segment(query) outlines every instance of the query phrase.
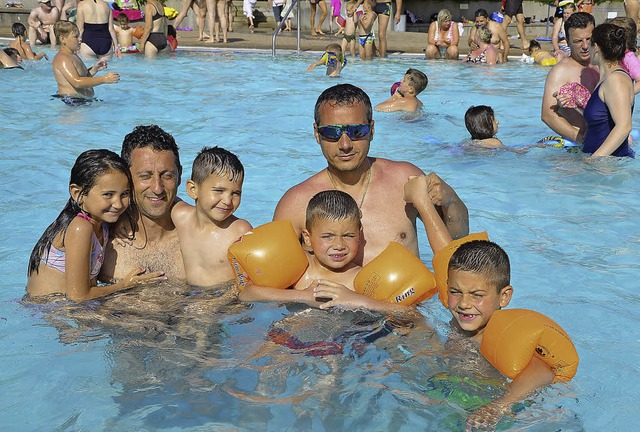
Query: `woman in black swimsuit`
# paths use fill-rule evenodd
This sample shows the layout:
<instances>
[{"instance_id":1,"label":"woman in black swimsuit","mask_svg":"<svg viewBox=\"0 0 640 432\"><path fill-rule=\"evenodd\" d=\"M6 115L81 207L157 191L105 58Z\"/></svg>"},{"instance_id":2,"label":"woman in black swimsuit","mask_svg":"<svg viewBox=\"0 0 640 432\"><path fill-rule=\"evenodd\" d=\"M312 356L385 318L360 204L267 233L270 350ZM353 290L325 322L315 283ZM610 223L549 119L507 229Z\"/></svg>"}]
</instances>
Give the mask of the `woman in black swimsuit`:
<instances>
[{"instance_id":1,"label":"woman in black swimsuit","mask_svg":"<svg viewBox=\"0 0 640 432\"><path fill-rule=\"evenodd\" d=\"M144 33L139 44L139 50L145 53L145 57L155 57L158 53L167 47L167 19L164 13L164 7L156 0L147 0L145 6L145 26Z\"/></svg>"}]
</instances>

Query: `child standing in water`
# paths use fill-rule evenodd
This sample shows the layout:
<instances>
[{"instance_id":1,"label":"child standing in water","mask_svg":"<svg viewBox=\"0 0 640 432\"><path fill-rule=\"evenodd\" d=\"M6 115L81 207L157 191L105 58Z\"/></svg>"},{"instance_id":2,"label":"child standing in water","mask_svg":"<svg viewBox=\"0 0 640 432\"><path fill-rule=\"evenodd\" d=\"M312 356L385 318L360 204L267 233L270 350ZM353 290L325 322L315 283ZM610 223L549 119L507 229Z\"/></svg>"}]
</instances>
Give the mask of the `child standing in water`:
<instances>
[{"instance_id":1,"label":"child standing in water","mask_svg":"<svg viewBox=\"0 0 640 432\"><path fill-rule=\"evenodd\" d=\"M9 46L17 50L22 59L31 60L39 60L43 58L49 60L48 56L44 52L36 53L33 52L29 43L26 41L27 37L27 31L25 26L21 23L17 22L12 25L12 33L15 39L15 40L11 42Z\"/></svg>"},{"instance_id":2,"label":"child standing in water","mask_svg":"<svg viewBox=\"0 0 640 432\"><path fill-rule=\"evenodd\" d=\"M240 205L244 175L244 169L238 158L230 152L220 147L204 147L196 157L193 164L191 179L186 182L187 195L196 201L194 206L181 201L175 204L171 213L172 220L177 229L188 283L197 286L212 286L233 279L234 274L227 261L227 252L230 245L241 236L253 228L248 222L233 215Z\"/></svg>"},{"instance_id":3,"label":"child standing in water","mask_svg":"<svg viewBox=\"0 0 640 432\"><path fill-rule=\"evenodd\" d=\"M442 302L452 315L452 330L479 349L484 356L509 356L505 347L508 342L504 336L500 349L483 351L483 339L488 332L488 325L493 316L504 314L500 309L505 308L510 302L513 292L510 282L510 265L508 255L499 245L487 240L473 240L462 244L453 252L446 266L445 294L441 288ZM521 349L519 355L531 357L530 361L518 367L519 371L509 384L505 394L467 415L467 430L491 430L504 414L509 413L512 405L537 390L556 381L567 381L573 377L579 360L569 338L564 339L562 344L547 343L555 352L545 352L540 356L536 355L538 342L531 346L531 351ZM454 242L429 196L426 176L412 177L405 186L405 196L424 196L424 200L413 204L424 208L421 212L432 251L436 254ZM529 329L525 324L510 334L529 342L532 332L549 330L552 334L560 333L560 327L535 325L528 320ZM502 363L510 366L498 368L502 372L513 365L509 358ZM470 358L473 354L463 347L463 358ZM492 344L491 338L497 339L495 330L487 343ZM517 321L511 321L510 325L515 328L519 325ZM569 364L574 362L572 374ZM503 324L502 330L507 333ZM556 361L555 368L551 366Z\"/></svg>"},{"instance_id":4,"label":"child standing in water","mask_svg":"<svg viewBox=\"0 0 640 432\"><path fill-rule=\"evenodd\" d=\"M133 42L133 35L136 30L135 28L130 26L128 16L122 12L117 18L118 24L114 27L117 35L118 43L123 53L129 53L138 52L138 49Z\"/></svg>"},{"instance_id":5,"label":"child standing in water","mask_svg":"<svg viewBox=\"0 0 640 432\"><path fill-rule=\"evenodd\" d=\"M490 149L505 147L501 141L495 136L498 131L498 121L495 117L493 109L488 106L481 105L479 106L473 106L468 109L465 114L465 125L470 134L474 145Z\"/></svg>"},{"instance_id":6,"label":"child standing in water","mask_svg":"<svg viewBox=\"0 0 640 432\"><path fill-rule=\"evenodd\" d=\"M321 59L309 65L306 71L313 71L317 66L324 65L326 66L326 75L330 77L339 77L342 69L346 64L342 50L340 45L334 43L329 45L325 48L325 52L321 58Z\"/></svg>"},{"instance_id":7,"label":"child standing in water","mask_svg":"<svg viewBox=\"0 0 640 432\"><path fill-rule=\"evenodd\" d=\"M107 68L107 63L104 59L99 61L88 70L82 60L78 57L77 53L80 47L79 29L75 24L67 21L57 21L54 26L54 31L56 38L60 43L60 49L54 58L52 64L54 75L58 85L58 95L74 98L82 98L86 99L94 97L94 92L93 87L101 84L112 83L117 83L119 80L119 75L114 72L110 72L100 77L95 77L96 73Z\"/></svg>"},{"instance_id":8,"label":"child standing in water","mask_svg":"<svg viewBox=\"0 0 640 432\"><path fill-rule=\"evenodd\" d=\"M119 156L108 150L89 150L81 154L77 159L71 171L69 188L70 198L62 211L55 220L45 231L34 247L29 262L27 291L28 297L39 297L54 294L63 294L70 300L78 302L101 297L119 290L131 288L139 284L165 280L164 274L160 272L146 273L143 268L136 269L128 274L121 282L111 285L97 286L97 277L103 262L103 248L109 236L109 224L115 223L129 206L132 181L128 166Z\"/></svg>"}]
</instances>

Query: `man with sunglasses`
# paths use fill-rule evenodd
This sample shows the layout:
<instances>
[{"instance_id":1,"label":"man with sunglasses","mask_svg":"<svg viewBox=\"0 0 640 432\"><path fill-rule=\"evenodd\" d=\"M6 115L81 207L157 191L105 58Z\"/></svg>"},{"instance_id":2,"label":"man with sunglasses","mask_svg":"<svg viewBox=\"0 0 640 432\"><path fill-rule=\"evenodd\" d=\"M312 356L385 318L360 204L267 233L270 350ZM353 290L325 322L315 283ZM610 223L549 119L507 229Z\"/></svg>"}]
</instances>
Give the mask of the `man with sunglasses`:
<instances>
[{"instance_id":1,"label":"man with sunglasses","mask_svg":"<svg viewBox=\"0 0 640 432\"><path fill-rule=\"evenodd\" d=\"M28 29L30 45L35 45L37 40L44 44L49 43L53 46L55 46L57 42L53 29L53 25L59 20L60 12L58 8L52 5L50 0L39 0L38 6L32 10L28 18L29 30Z\"/></svg>"},{"instance_id":2,"label":"man with sunglasses","mask_svg":"<svg viewBox=\"0 0 640 432\"><path fill-rule=\"evenodd\" d=\"M364 240L360 242L360 250L354 262L360 265L366 264L374 258L392 241L398 242L419 256L416 226L416 219L426 206L421 205L427 194L437 207L453 238L458 238L468 234L468 217L467 208L451 187L433 173L427 175L414 164L367 156L374 133L374 124L370 99L364 91L350 84L340 84L325 90L317 100L314 113L314 135L328 164L327 168L288 190L278 203L273 220L291 220L297 233L301 234L305 221L305 209L311 197L323 190L337 189L348 193L355 199L361 209ZM408 187L405 196L405 185L410 177L415 177L412 182L413 187ZM410 207L406 203L415 203Z\"/></svg>"}]
</instances>

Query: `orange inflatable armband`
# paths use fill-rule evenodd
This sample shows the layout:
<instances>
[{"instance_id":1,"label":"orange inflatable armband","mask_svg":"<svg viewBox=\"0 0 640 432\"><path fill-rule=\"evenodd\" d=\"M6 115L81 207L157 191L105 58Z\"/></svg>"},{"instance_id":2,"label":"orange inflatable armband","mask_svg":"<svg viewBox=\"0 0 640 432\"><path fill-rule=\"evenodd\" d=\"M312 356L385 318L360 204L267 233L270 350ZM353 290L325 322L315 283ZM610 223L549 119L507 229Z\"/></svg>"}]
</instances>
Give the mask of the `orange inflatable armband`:
<instances>
[{"instance_id":1,"label":"orange inflatable armband","mask_svg":"<svg viewBox=\"0 0 640 432\"><path fill-rule=\"evenodd\" d=\"M513 379L524 370L534 356L545 362L552 369L555 374L554 382L565 382L570 380L575 376L579 361L579 357L571 340L565 331L552 320L544 315L534 311L522 309L507 309L494 312L483 333L480 351L485 358L504 375Z\"/></svg>"},{"instance_id":2,"label":"orange inflatable armband","mask_svg":"<svg viewBox=\"0 0 640 432\"><path fill-rule=\"evenodd\" d=\"M178 41L177 40L174 36L170 35L167 38L167 42L170 48L171 52L173 52L177 49L178 45Z\"/></svg>"},{"instance_id":3,"label":"orange inflatable armband","mask_svg":"<svg viewBox=\"0 0 640 432\"><path fill-rule=\"evenodd\" d=\"M238 288L242 290L247 284L247 276L256 285L285 289L295 284L304 273L309 264L305 253L302 249L297 236L290 221L284 220L267 223L260 226L242 236L228 248L228 259L234 271Z\"/></svg>"},{"instance_id":4,"label":"orange inflatable armband","mask_svg":"<svg viewBox=\"0 0 640 432\"><path fill-rule=\"evenodd\" d=\"M473 233L459 239L453 241L447 246L436 253L435 253L432 261L439 298L445 308L448 308L448 287L447 283L448 277L448 268L451 257L456 250L463 244L475 240L488 240L488 236L486 232L482 232L478 233Z\"/></svg>"},{"instance_id":5,"label":"orange inflatable armband","mask_svg":"<svg viewBox=\"0 0 640 432\"><path fill-rule=\"evenodd\" d=\"M359 293L378 300L405 305L411 305L432 297L436 291L435 279L431 272L418 257L397 242L391 242L379 255L361 269L357 275L354 282L355 291Z\"/></svg>"},{"instance_id":6,"label":"orange inflatable armband","mask_svg":"<svg viewBox=\"0 0 640 432\"><path fill-rule=\"evenodd\" d=\"M134 28L134 32L132 33L133 37L137 38L138 39L142 38L142 37L144 33L144 27L139 26L135 26Z\"/></svg>"}]
</instances>

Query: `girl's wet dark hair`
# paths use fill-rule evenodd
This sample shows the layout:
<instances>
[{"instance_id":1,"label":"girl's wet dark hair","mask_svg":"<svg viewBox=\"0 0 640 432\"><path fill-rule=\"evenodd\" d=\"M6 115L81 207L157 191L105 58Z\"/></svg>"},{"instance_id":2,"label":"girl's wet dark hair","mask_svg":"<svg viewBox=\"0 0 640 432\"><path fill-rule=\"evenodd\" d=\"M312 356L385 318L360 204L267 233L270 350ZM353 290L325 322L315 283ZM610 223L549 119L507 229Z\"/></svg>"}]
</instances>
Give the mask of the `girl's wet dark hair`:
<instances>
[{"instance_id":1,"label":"girl's wet dark hair","mask_svg":"<svg viewBox=\"0 0 640 432\"><path fill-rule=\"evenodd\" d=\"M591 42L592 46L597 44L600 49L600 53L605 60L609 62L620 62L624 57L626 50L626 43L627 38L625 29L616 25L608 23L597 25L593 32Z\"/></svg>"},{"instance_id":2,"label":"girl's wet dark hair","mask_svg":"<svg viewBox=\"0 0 640 432\"><path fill-rule=\"evenodd\" d=\"M324 104L328 103L335 106L351 106L357 103L361 103L365 106L366 112L367 122L372 122L372 107L370 99L366 93L362 89L350 84L340 84L331 87L323 91L316 101L314 112L314 120L317 125L320 125L320 109Z\"/></svg>"},{"instance_id":3,"label":"girl's wet dark hair","mask_svg":"<svg viewBox=\"0 0 640 432\"><path fill-rule=\"evenodd\" d=\"M86 196L97 181L99 177L111 170L120 172L127 176L130 190L133 191L133 183L129 168L124 160L111 150L100 149L85 151L78 156L71 170L69 185L77 185L81 189L80 196ZM48 226L34 247L29 260L28 275L38 271L39 265L42 258L47 258L49 249L54 239L59 232L63 232L63 238L62 242L64 245L64 237L71 221L80 213L84 213L77 201L70 197L65 206L53 223ZM130 204L125 214L130 218L131 226L134 226L133 214L135 214L134 202L130 199Z\"/></svg>"},{"instance_id":4,"label":"girl's wet dark hair","mask_svg":"<svg viewBox=\"0 0 640 432\"><path fill-rule=\"evenodd\" d=\"M475 140L479 140L491 138L494 136L494 130L493 121L495 118L494 112L492 108L484 105L472 106L465 112L465 124L467 129L471 135L471 138Z\"/></svg>"},{"instance_id":5,"label":"girl's wet dark hair","mask_svg":"<svg viewBox=\"0 0 640 432\"><path fill-rule=\"evenodd\" d=\"M14 37L16 37L21 36L26 37L26 32L27 32L26 28L23 23L17 22L12 25L12 33Z\"/></svg>"}]
</instances>

